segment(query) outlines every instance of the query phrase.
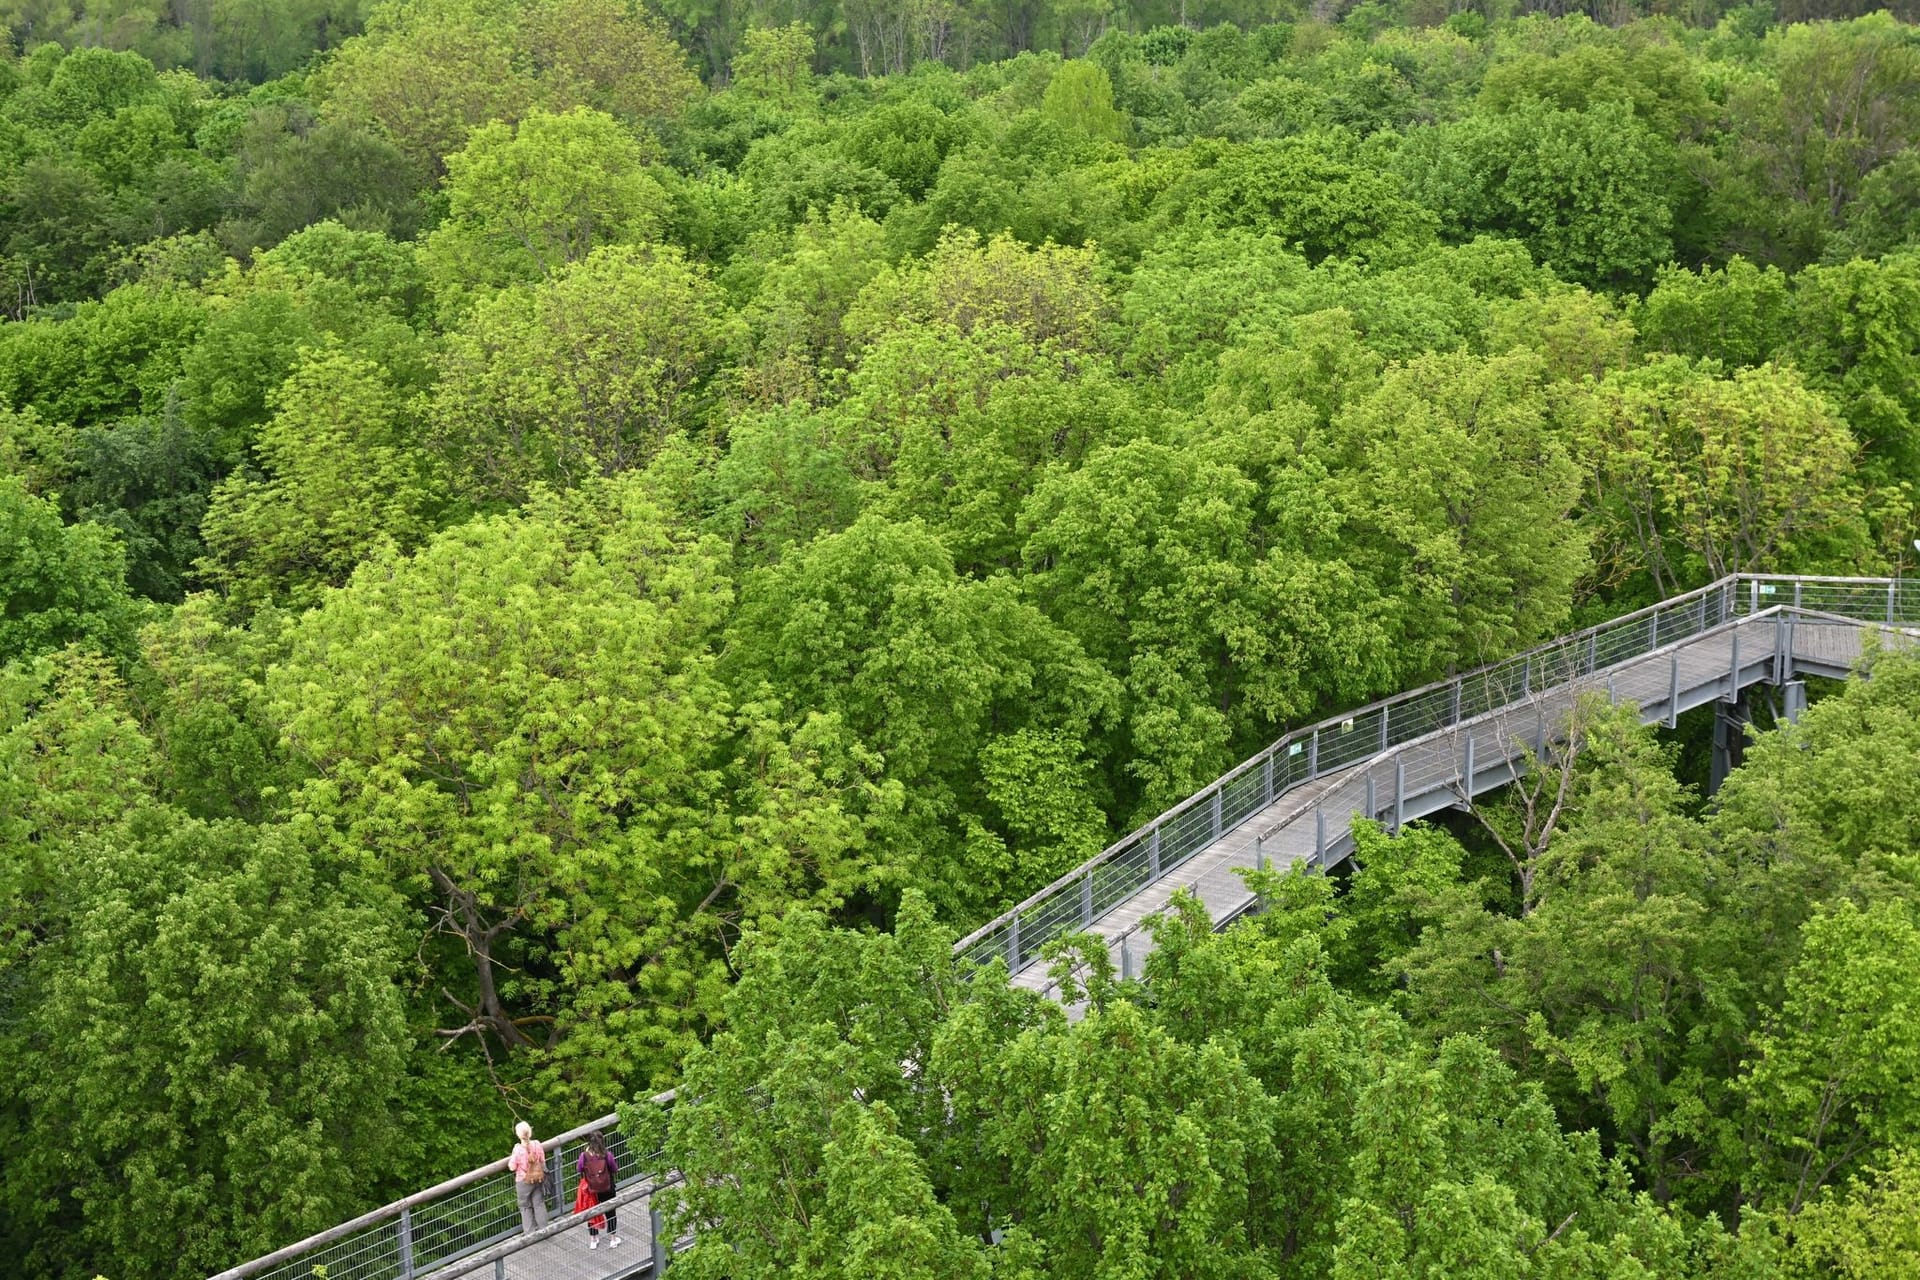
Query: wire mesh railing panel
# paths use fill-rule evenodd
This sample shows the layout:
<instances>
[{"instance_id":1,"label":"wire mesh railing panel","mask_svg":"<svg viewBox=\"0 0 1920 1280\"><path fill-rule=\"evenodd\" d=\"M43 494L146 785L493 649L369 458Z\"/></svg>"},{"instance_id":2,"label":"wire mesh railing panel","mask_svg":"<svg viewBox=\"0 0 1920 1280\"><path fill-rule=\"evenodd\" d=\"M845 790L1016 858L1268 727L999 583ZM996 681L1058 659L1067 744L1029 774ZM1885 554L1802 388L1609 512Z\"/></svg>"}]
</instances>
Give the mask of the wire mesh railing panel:
<instances>
[{"instance_id":1,"label":"wire mesh railing panel","mask_svg":"<svg viewBox=\"0 0 1920 1280\"><path fill-rule=\"evenodd\" d=\"M1230 829L1266 804L1264 771L1257 766L1226 781L1221 787L1222 829Z\"/></svg>"},{"instance_id":2,"label":"wire mesh railing panel","mask_svg":"<svg viewBox=\"0 0 1920 1280\"><path fill-rule=\"evenodd\" d=\"M459 1189L432 1204L415 1207L410 1213L416 1259L450 1259L503 1239L519 1229L520 1223L513 1176L504 1172Z\"/></svg>"},{"instance_id":3,"label":"wire mesh railing panel","mask_svg":"<svg viewBox=\"0 0 1920 1280\"><path fill-rule=\"evenodd\" d=\"M1149 870L1142 858L1134 856L1139 851L1130 851L1129 856L1098 865L1091 873L1093 884L1091 895L1092 911L1095 916L1102 915L1134 896L1151 882Z\"/></svg>"},{"instance_id":4,"label":"wire mesh railing panel","mask_svg":"<svg viewBox=\"0 0 1920 1280\"><path fill-rule=\"evenodd\" d=\"M1444 727L1451 722L1452 696L1450 689L1444 687L1391 703L1385 710L1389 724L1389 745L1399 745L1423 737Z\"/></svg>"},{"instance_id":5,"label":"wire mesh railing panel","mask_svg":"<svg viewBox=\"0 0 1920 1280\"><path fill-rule=\"evenodd\" d=\"M1329 772L1370 758L1381 750L1380 726L1383 709L1376 708L1319 730L1318 764L1322 772Z\"/></svg>"},{"instance_id":6,"label":"wire mesh railing panel","mask_svg":"<svg viewBox=\"0 0 1920 1280\"><path fill-rule=\"evenodd\" d=\"M314 1276L324 1275L330 1280L393 1280L402 1274L400 1247L397 1222L389 1221L316 1248L302 1256L260 1274L268 1280L313 1280Z\"/></svg>"}]
</instances>

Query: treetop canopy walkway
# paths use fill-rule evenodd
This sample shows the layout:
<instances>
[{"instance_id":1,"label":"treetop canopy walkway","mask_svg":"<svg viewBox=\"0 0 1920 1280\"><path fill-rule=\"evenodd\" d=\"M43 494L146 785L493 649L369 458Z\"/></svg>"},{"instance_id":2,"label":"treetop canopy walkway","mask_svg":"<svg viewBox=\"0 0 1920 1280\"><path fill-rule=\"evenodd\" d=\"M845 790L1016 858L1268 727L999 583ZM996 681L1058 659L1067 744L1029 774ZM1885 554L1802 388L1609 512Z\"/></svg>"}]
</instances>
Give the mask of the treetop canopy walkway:
<instances>
[{"instance_id":1,"label":"treetop canopy walkway","mask_svg":"<svg viewBox=\"0 0 1920 1280\"><path fill-rule=\"evenodd\" d=\"M1852 672L1869 630L1884 629L1896 644L1920 637L1920 580L1735 575L1485 667L1412 690L1294 731L955 944L960 958L981 964L1003 959L1016 986L1052 991L1046 944L1070 934L1090 934L1103 942L1122 977L1134 976L1152 944L1141 925L1183 888L1194 892L1217 923L1231 920L1255 904L1240 870L1301 863L1329 869L1352 854L1354 817L1380 821L1392 828L1512 782L1563 735L1579 698L1594 694L1637 705L1643 719L1672 725L1684 711L1716 702L1715 780L1722 776L1740 729L1730 711L1750 685L1767 684L1783 690L1789 717L1805 705L1804 675L1843 678ZM213 1277L222 1280L413 1280L468 1275L566 1280L612 1280L664 1270L672 1252L652 1203L654 1191L677 1180L657 1153L630 1153L608 1115L548 1141L548 1199L555 1208L572 1204L570 1170L588 1131L606 1131L628 1180L614 1203L630 1214L622 1248L587 1251L581 1237L586 1215L559 1217L543 1231L523 1236L504 1158Z\"/></svg>"}]
</instances>

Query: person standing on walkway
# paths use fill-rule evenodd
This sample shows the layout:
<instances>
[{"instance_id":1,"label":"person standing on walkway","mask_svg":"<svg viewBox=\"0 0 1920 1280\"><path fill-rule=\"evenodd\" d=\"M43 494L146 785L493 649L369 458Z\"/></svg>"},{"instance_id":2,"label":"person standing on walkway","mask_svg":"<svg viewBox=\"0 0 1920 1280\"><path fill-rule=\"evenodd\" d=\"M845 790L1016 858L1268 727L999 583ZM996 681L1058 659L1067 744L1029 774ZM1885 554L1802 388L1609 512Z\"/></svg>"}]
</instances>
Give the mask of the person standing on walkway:
<instances>
[{"instance_id":1,"label":"person standing on walkway","mask_svg":"<svg viewBox=\"0 0 1920 1280\"><path fill-rule=\"evenodd\" d=\"M577 1162L580 1184L591 1196L593 1205L605 1204L616 1192L617 1163L600 1131L591 1132ZM616 1247L622 1242L618 1232L617 1209L609 1207L604 1217L609 1234L609 1247ZM603 1219L597 1214L588 1224L590 1249L597 1248L598 1224Z\"/></svg>"},{"instance_id":2,"label":"person standing on walkway","mask_svg":"<svg viewBox=\"0 0 1920 1280\"><path fill-rule=\"evenodd\" d=\"M546 1162L544 1148L533 1139L531 1125L522 1120L516 1126L517 1141L508 1160L508 1167L514 1176L516 1195L524 1233L530 1233L548 1224L548 1207L545 1194Z\"/></svg>"}]
</instances>

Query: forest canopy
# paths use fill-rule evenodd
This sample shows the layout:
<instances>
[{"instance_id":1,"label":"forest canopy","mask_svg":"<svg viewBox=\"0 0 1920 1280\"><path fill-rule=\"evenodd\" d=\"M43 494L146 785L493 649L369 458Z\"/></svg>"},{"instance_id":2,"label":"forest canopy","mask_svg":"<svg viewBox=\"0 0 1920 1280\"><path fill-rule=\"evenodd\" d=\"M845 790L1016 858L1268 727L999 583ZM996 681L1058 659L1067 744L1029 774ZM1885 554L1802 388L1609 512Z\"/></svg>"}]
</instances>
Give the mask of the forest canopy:
<instances>
[{"instance_id":1,"label":"forest canopy","mask_svg":"<svg viewBox=\"0 0 1920 1280\"><path fill-rule=\"evenodd\" d=\"M1787 727L1760 706L1746 765L1708 797L1701 724L1660 735L1596 707L1575 729L1565 824L1531 831L1512 796L1393 837L1363 828L1351 877L1267 876L1259 917L1218 935L1190 902L1168 916L1144 986L1069 945L1060 958L1084 1019L954 968L947 945L1296 726L1736 573L1911 573L1920 485L1920 36L1905 13L1810 5L1229 4L1044 0L731 6L675 0L451 0L177 5L1 0L0 4L0 895L0 1253L49 1278L202 1276L501 1154L516 1117L549 1133L679 1082L701 1100L652 1125L696 1181L682 1212L727 1225L685 1263L715 1276L1884 1276L1920 1257L1920 1052L1907 987L1920 947L1911 815L1920 671L1894 653Z\"/></svg>"}]
</instances>

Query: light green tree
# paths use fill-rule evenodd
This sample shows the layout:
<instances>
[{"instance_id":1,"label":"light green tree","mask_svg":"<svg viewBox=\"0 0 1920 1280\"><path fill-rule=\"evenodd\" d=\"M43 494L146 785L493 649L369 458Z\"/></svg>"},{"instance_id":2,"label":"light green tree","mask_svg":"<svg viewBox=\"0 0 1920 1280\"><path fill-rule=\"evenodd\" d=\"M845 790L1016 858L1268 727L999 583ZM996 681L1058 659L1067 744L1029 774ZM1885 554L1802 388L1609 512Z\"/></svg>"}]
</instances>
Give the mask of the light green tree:
<instances>
[{"instance_id":1,"label":"light green tree","mask_svg":"<svg viewBox=\"0 0 1920 1280\"><path fill-rule=\"evenodd\" d=\"M515 121L537 101L540 93L528 68L516 57L513 30L500 14L473 0L427 0L383 12L364 33L344 42L319 72L325 110L340 119L377 126L394 140L423 177L437 178L444 173L445 158L460 150L471 130L495 120Z\"/></svg>"},{"instance_id":2,"label":"light green tree","mask_svg":"<svg viewBox=\"0 0 1920 1280\"><path fill-rule=\"evenodd\" d=\"M718 291L702 270L672 248L608 246L565 268L545 282L505 290L479 305L467 327L448 341L429 416L436 444L448 458L455 498L483 507L522 501L535 483L566 485L643 466L669 437L696 424L698 394L733 329Z\"/></svg>"},{"instance_id":3,"label":"light green tree","mask_svg":"<svg viewBox=\"0 0 1920 1280\"><path fill-rule=\"evenodd\" d=\"M1844 899L1812 915L1802 931L1802 952L1786 978L1786 997L1755 1042L1752 1065L1737 1084L1754 1118L1756 1164L1745 1183L1751 1192L1792 1215L1875 1153L1911 1148L1920 1137L1920 1108L1909 1084L1920 1067L1920 1040L1907 991L1909 974L1920 959L1920 928L1912 902L1877 902L1864 910Z\"/></svg>"},{"instance_id":4,"label":"light green tree","mask_svg":"<svg viewBox=\"0 0 1920 1280\"><path fill-rule=\"evenodd\" d=\"M313 355L274 394L275 413L254 447L265 476L232 475L216 489L203 528L210 554L201 571L240 601L256 604L278 598L296 607L312 602L323 587L342 585L356 564L383 542L408 550L426 538L441 498L425 457L414 446L410 421L387 377L373 363L338 351Z\"/></svg>"},{"instance_id":5,"label":"light green tree","mask_svg":"<svg viewBox=\"0 0 1920 1280\"><path fill-rule=\"evenodd\" d=\"M1557 633L1569 612L1574 584L1587 567L1587 535L1567 519L1577 500L1580 472L1549 426L1540 360L1527 352L1485 359L1464 354L1420 356L1384 373L1379 388L1339 413L1332 424L1326 463L1346 523L1342 539L1350 563L1373 579L1394 617L1405 679L1452 664L1474 666Z\"/></svg>"},{"instance_id":6,"label":"light green tree","mask_svg":"<svg viewBox=\"0 0 1920 1280\"><path fill-rule=\"evenodd\" d=\"M1598 534L1598 560L1613 581L1644 573L1662 596L1729 573L1853 567L1872 552L1855 465L1858 447L1844 420L1789 367L1767 365L1720 378L1713 369L1670 358L1609 376L1598 385L1576 440L1589 477L1588 515Z\"/></svg>"},{"instance_id":7,"label":"light green tree","mask_svg":"<svg viewBox=\"0 0 1920 1280\"><path fill-rule=\"evenodd\" d=\"M812 32L803 22L792 22L783 27L753 26L742 36L742 47L732 60L732 85L738 91L768 99L790 110L807 104L813 97L813 62L816 46Z\"/></svg>"},{"instance_id":8,"label":"light green tree","mask_svg":"<svg viewBox=\"0 0 1920 1280\"><path fill-rule=\"evenodd\" d=\"M34 656L79 641L116 656L128 653L139 611L125 588L125 562L120 546L110 531L94 523L64 525L57 504L29 493L19 475L0 476L0 661Z\"/></svg>"},{"instance_id":9,"label":"light green tree","mask_svg":"<svg viewBox=\"0 0 1920 1280\"><path fill-rule=\"evenodd\" d=\"M709 649L731 597L718 543L674 529L648 497L643 476L562 496L543 495L518 516L478 519L440 536L410 559L385 549L300 623L268 686L292 755L313 773L294 805L339 845L408 891L457 947L440 974L444 1031L496 1051L541 1048L533 1064L574 1105L600 1105L670 1071L704 1026L725 987L724 945L746 921L771 920L817 892L833 903L862 881L862 829L842 812L886 810L887 796L870 794L871 763L845 748L831 720L777 719L754 707L736 708L714 676Z\"/></svg>"},{"instance_id":10,"label":"light green tree","mask_svg":"<svg viewBox=\"0 0 1920 1280\"><path fill-rule=\"evenodd\" d=\"M605 113L579 108L560 115L533 110L515 125L494 122L475 129L462 149L446 157L448 217L428 240L424 257L435 277L443 309L457 308L466 294L520 281L550 278L599 247L653 240L660 227L668 196L646 167L647 150L628 128Z\"/></svg>"},{"instance_id":11,"label":"light green tree","mask_svg":"<svg viewBox=\"0 0 1920 1280\"><path fill-rule=\"evenodd\" d=\"M1114 107L1112 84L1106 72L1096 63L1085 61L1070 61L1061 66L1050 80L1040 108L1043 115L1063 127L1078 129L1095 139L1114 142L1127 142L1131 132L1128 117Z\"/></svg>"}]
</instances>

